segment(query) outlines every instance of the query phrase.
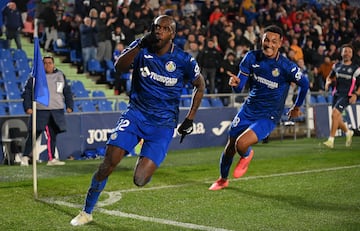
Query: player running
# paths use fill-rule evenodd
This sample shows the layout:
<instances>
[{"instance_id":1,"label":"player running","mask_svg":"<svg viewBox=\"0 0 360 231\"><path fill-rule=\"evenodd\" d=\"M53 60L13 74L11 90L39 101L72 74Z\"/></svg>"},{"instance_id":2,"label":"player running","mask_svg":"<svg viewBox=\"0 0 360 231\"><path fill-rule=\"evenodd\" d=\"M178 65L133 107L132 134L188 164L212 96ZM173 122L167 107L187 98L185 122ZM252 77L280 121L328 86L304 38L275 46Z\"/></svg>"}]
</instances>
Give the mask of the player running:
<instances>
[{"instance_id":1,"label":"player running","mask_svg":"<svg viewBox=\"0 0 360 231\"><path fill-rule=\"evenodd\" d=\"M353 47L349 44L344 44L341 49L341 53L342 61L334 64L332 70L327 77L325 87L326 92L332 84L333 88L333 92L332 113L331 117L332 119L331 126L330 135L327 141L322 143L329 148L334 148L334 140L337 129L339 128L346 134L346 139L345 146L350 148L352 141L352 137L354 133L352 130L348 129L343 120L342 115L343 110L350 104L354 104L360 95L360 88L359 84L360 80L358 77L360 76L360 67L352 63L353 51ZM356 85L356 80L358 82Z\"/></svg>"},{"instance_id":2,"label":"player running","mask_svg":"<svg viewBox=\"0 0 360 231\"><path fill-rule=\"evenodd\" d=\"M209 190L219 190L228 186L229 182L228 177L233 158L236 152L240 154L240 159L234 171L233 176L238 178L244 175L254 154L251 145L255 144L268 136L278 123L283 112L285 102L291 81L295 83L299 86L299 92L294 105L289 111L289 117L294 118L300 116L300 107L304 101L309 85L308 79L302 75L299 67L288 59L281 55L278 51L282 44L283 33L280 27L272 25L265 28L262 40L262 50L249 51L240 63L238 75L230 74L229 84L238 94L242 90L246 83L249 82L249 93L248 97L233 120L228 135L228 141L220 158L220 178L211 185Z\"/></svg>"},{"instance_id":3,"label":"player running","mask_svg":"<svg viewBox=\"0 0 360 231\"><path fill-rule=\"evenodd\" d=\"M133 183L138 186L143 186L147 184L155 171L165 159L170 142L173 136L174 130L178 123L179 106L183 85L187 81L195 86L191 107L185 119L177 130L183 137L192 132L194 118L204 93L205 83L195 59L172 43L176 33L176 23L170 16L162 15L155 19L152 26L151 33L145 35L142 39L134 41L122 54L116 61L115 66L117 71L127 70L132 63L133 71L132 85L128 109L120 118L114 131L107 142L105 158L93 176L83 209L78 216L70 221L73 226L83 225L93 220L92 212L97 201L106 184L108 177L125 155L135 147L139 141L143 139L142 149L134 170Z\"/></svg>"}]
</instances>

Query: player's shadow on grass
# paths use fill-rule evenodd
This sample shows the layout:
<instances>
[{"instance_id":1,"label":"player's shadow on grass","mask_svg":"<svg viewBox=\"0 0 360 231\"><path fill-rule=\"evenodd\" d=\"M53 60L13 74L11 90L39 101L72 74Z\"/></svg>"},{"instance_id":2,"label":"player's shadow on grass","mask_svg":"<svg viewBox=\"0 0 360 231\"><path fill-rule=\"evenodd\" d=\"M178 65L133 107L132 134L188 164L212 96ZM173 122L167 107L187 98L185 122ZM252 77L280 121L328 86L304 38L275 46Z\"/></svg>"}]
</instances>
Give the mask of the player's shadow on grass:
<instances>
[{"instance_id":1,"label":"player's shadow on grass","mask_svg":"<svg viewBox=\"0 0 360 231\"><path fill-rule=\"evenodd\" d=\"M283 195L270 195L262 193L230 187L226 189L231 189L237 191L246 195L246 196L272 200L280 202L289 204L295 207L306 209L309 209L319 211L325 211L323 210L332 211L339 211L339 210L348 212L350 211L354 212L358 212L359 211L358 207L349 205L346 205L334 203L323 202L308 200L299 196Z\"/></svg>"}]
</instances>

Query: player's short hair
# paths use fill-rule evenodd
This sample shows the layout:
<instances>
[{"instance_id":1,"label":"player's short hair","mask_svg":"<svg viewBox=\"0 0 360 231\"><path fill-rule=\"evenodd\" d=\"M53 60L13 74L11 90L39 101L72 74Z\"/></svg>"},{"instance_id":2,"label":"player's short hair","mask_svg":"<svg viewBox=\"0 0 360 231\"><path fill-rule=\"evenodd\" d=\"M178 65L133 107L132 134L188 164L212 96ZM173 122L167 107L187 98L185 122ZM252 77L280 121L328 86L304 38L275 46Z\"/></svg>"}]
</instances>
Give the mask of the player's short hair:
<instances>
[{"instance_id":1,"label":"player's short hair","mask_svg":"<svg viewBox=\"0 0 360 231\"><path fill-rule=\"evenodd\" d=\"M280 35L280 38L284 37L283 36L283 31L279 26L273 25L271 25L269 26L264 29L264 33L269 32L271 32L276 33Z\"/></svg>"},{"instance_id":2,"label":"player's short hair","mask_svg":"<svg viewBox=\"0 0 360 231\"><path fill-rule=\"evenodd\" d=\"M162 20L164 19L168 21L170 25L170 27L173 33L176 33L176 23L175 21L171 16L167 15L159 15L161 16L156 17L153 22L153 25L157 23L156 22L160 20L160 19Z\"/></svg>"}]
</instances>

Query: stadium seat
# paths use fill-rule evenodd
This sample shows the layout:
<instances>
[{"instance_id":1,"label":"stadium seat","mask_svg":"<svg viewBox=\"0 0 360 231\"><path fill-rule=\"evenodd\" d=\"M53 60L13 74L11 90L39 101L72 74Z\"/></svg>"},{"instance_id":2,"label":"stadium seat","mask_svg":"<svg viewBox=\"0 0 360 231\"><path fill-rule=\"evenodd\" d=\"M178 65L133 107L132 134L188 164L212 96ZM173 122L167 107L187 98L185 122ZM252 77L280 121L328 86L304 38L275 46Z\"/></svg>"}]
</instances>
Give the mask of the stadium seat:
<instances>
[{"instance_id":1,"label":"stadium seat","mask_svg":"<svg viewBox=\"0 0 360 231\"><path fill-rule=\"evenodd\" d=\"M9 105L9 115L21 115L25 114L23 107L22 102L10 102Z\"/></svg>"},{"instance_id":2,"label":"stadium seat","mask_svg":"<svg viewBox=\"0 0 360 231\"><path fill-rule=\"evenodd\" d=\"M92 75L96 75L103 74L105 73L105 69L104 69L99 61L95 59L90 59L87 63L87 68L91 76Z\"/></svg>"},{"instance_id":3,"label":"stadium seat","mask_svg":"<svg viewBox=\"0 0 360 231\"><path fill-rule=\"evenodd\" d=\"M70 48L65 45L64 47L59 47L58 43L57 41L53 41L53 50L55 54L60 55L65 54L65 55L70 53L71 49L70 51Z\"/></svg>"},{"instance_id":4,"label":"stadium seat","mask_svg":"<svg viewBox=\"0 0 360 231\"><path fill-rule=\"evenodd\" d=\"M185 107L190 107L191 105L191 98L183 98L182 101L182 106Z\"/></svg>"},{"instance_id":5,"label":"stadium seat","mask_svg":"<svg viewBox=\"0 0 360 231\"><path fill-rule=\"evenodd\" d=\"M92 97L105 97L105 93L104 92L100 90L97 90L92 92Z\"/></svg>"},{"instance_id":6,"label":"stadium seat","mask_svg":"<svg viewBox=\"0 0 360 231\"><path fill-rule=\"evenodd\" d=\"M310 104L316 104L317 102L317 97L315 95L311 95L310 98Z\"/></svg>"},{"instance_id":7,"label":"stadium seat","mask_svg":"<svg viewBox=\"0 0 360 231\"><path fill-rule=\"evenodd\" d=\"M322 95L317 95L317 103L324 104L328 103L327 102L326 98Z\"/></svg>"},{"instance_id":8,"label":"stadium seat","mask_svg":"<svg viewBox=\"0 0 360 231\"><path fill-rule=\"evenodd\" d=\"M12 56L11 49L1 48L0 51L0 58L3 59L11 59L12 61Z\"/></svg>"},{"instance_id":9,"label":"stadium seat","mask_svg":"<svg viewBox=\"0 0 360 231\"><path fill-rule=\"evenodd\" d=\"M117 105L117 109L122 112L126 111L127 109L128 104L124 101L119 101Z\"/></svg>"},{"instance_id":10,"label":"stadium seat","mask_svg":"<svg viewBox=\"0 0 360 231\"><path fill-rule=\"evenodd\" d=\"M81 52L74 49L73 48L70 52L70 62L73 64L81 64L82 62L82 56Z\"/></svg>"},{"instance_id":11,"label":"stadium seat","mask_svg":"<svg viewBox=\"0 0 360 231\"><path fill-rule=\"evenodd\" d=\"M15 69L14 64L12 58L0 58L0 72L9 71L14 71L15 73Z\"/></svg>"},{"instance_id":12,"label":"stadium seat","mask_svg":"<svg viewBox=\"0 0 360 231\"><path fill-rule=\"evenodd\" d=\"M108 111L113 111L112 104L112 102L107 100L102 100L100 101L99 101L97 105L99 110L99 111L103 112Z\"/></svg>"},{"instance_id":13,"label":"stadium seat","mask_svg":"<svg viewBox=\"0 0 360 231\"><path fill-rule=\"evenodd\" d=\"M82 112L95 112L97 111L95 106L93 102L90 100L82 100L78 102L79 107Z\"/></svg>"},{"instance_id":14,"label":"stadium seat","mask_svg":"<svg viewBox=\"0 0 360 231\"><path fill-rule=\"evenodd\" d=\"M203 98L201 102L201 103L200 107L207 108L207 107L211 107L209 100L210 99L204 98Z\"/></svg>"},{"instance_id":15,"label":"stadium seat","mask_svg":"<svg viewBox=\"0 0 360 231\"><path fill-rule=\"evenodd\" d=\"M8 107L7 103L3 102L0 102L0 116L3 116L9 114L7 113Z\"/></svg>"},{"instance_id":16,"label":"stadium seat","mask_svg":"<svg viewBox=\"0 0 360 231\"><path fill-rule=\"evenodd\" d=\"M217 98L211 98L210 101L212 107L222 107L224 106L223 103L220 98L216 97Z\"/></svg>"},{"instance_id":17,"label":"stadium seat","mask_svg":"<svg viewBox=\"0 0 360 231\"><path fill-rule=\"evenodd\" d=\"M8 48L8 43L6 39L0 39L0 48L8 49L9 47Z\"/></svg>"},{"instance_id":18,"label":"stadium seat","mask_svg":"<svg viewBox=\"0 0 360 231\"><path fill-rule=\"evenodd\" d=\"M12 53L13 60L21 59L25 59L29 61L30 60L27 55L25 51L21 49L14 49L13 54Z\"/></svg>"}]
</instances>

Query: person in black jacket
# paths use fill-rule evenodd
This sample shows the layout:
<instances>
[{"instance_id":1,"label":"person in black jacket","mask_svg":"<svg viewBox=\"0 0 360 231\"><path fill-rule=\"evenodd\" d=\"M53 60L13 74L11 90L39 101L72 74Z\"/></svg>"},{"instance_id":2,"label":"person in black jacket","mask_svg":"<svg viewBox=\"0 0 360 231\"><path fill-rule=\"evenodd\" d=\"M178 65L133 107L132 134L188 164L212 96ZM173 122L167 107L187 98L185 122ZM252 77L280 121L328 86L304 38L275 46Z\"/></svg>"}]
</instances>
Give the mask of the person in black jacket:
<instances>
[{"instance_id":1,"label":"person in black jacket","mask_svg":"<svg viewBox=\"0 0 360 231\"><path fill-rule=\"evenodd\" d=\"M215 93L215 83L217 68L219 65L221 61L222 57L221 53L215 48L215 44L213 40L209 39L207 42L207 46L198 54L197 60L201 69L201 71L206 81L206 86L208 90L208 93L213 94Z\"/></svg>"},{"instance_id":2,"label":"person in black jacket","mask_svg":"<svg viewBox=\"0 0 360 231\"><path fill-rule=\"evenodd\" d=\"M66 131L66 123L64 111L65 106L68 113L72 112L74 107L73 96L70 86L67 84L65 75L59 70L55 68L53 56L45 56L43 60L49 92L49 105L47 106L37 102L36 109L36 139L45 131L47 135L48 147L48 152L49 160L47 165L51 166L56 165L63 165L66 164L55 157L56 137L59 133ZM33 97L33 77L29 77L22 94L24 110L25 110L26 114L32 115L33 113L32 105ZM28 135L26 140L25 147L21 162L21 166L28 166L32 150L32 116L30 116L28 127Z\"/></svg>"},{"instance_id":3,"label":"person in black jacket","mask_svg":"<svg viewBox=\"0 0 360 231\"><path fill-rule=\"evenodd\" d=\"M23 22L21 17L21 13L17 8L16 3L12 2L9 2L2 12L3 20L6 30L6 37L8 44L9 49L10 47L10 43L12 39L14 39L17 47L17 49L22 49L21 41L20 38L20 34L21 30L23 27Z\"/></svg>"}]
</instances>

